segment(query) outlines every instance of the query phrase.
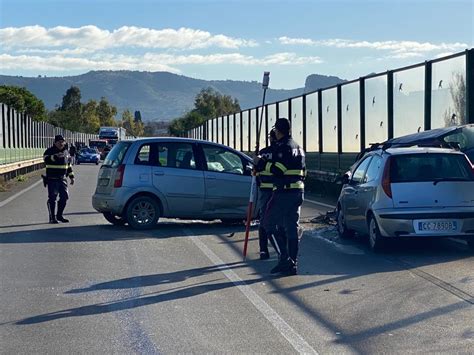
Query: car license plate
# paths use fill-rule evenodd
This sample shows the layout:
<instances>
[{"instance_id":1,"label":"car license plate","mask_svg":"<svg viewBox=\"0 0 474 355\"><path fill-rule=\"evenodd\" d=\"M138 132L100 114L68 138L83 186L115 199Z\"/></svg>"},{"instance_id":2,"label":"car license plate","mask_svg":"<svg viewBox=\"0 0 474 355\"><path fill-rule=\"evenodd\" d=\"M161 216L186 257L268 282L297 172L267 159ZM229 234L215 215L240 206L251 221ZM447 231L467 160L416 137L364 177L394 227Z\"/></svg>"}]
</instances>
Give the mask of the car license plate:
<instances>
[{"instance_id":1,"label":"car license plate","mask_svg":"<svg viewBox=\"0 0 474 355\"><path fill-rule=\"evenodd\" d=\"M452 232L457 230L457 222L455 221L419 221L418 224L418 231L423 232L431 231L438 232Z\"/></svg>"}]
</instances>

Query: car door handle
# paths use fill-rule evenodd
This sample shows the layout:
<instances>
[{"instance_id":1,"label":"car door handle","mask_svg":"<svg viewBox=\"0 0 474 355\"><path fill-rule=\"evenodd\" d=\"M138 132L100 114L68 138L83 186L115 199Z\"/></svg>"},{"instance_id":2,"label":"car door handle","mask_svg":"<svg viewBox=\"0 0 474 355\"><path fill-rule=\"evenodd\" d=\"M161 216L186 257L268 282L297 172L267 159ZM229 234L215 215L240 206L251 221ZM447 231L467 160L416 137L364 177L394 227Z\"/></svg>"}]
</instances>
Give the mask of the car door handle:
<instances>
[{"instance_id":1,"label":"car door handle","mask_svg":"<svg viewBox=\"0 0 474 355\"><path fill-rule=\"evenodd\" d=\"M161 176L165 175L165 173L161 171L158 171L154 172L154 175L157 176Z\"/></svg>"}]
</instances>

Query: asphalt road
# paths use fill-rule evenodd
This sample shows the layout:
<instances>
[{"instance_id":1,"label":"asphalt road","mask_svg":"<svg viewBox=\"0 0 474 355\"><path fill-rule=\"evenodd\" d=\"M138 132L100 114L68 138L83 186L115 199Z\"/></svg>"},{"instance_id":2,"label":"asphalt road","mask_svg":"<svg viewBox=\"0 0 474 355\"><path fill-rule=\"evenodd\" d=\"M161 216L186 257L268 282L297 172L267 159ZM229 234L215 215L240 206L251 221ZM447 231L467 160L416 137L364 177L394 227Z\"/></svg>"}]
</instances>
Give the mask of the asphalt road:
<instances>
[{"instance_id":1,"label":"asphalt road","mask_svg":"<svg viewBox=\"0 0 474 355\"><path fill-rule=\"evenodd\" d=\"M270 353L474 353L474 258L464 242L450 240L397 242L389 252L379 255L370 253L363 238L344 242L337 237L333 227L308 223L310 218L327 209L307 202L303 209L304 232L300 246L299 276L275 277L268 272L276 262L275 254L269 261L259 261L256 230L252 230L248 259L242 262L244 227L227 227L215 222L164 220L152 231L142 232L112 226L91 208L91 202L98 166L76 166L77 182L71 189L71 199L65 212L72 223L54 226L47 224L46 190L39 184L0 208L0 354L43 353Z\"/></svg>"}]
</instances>

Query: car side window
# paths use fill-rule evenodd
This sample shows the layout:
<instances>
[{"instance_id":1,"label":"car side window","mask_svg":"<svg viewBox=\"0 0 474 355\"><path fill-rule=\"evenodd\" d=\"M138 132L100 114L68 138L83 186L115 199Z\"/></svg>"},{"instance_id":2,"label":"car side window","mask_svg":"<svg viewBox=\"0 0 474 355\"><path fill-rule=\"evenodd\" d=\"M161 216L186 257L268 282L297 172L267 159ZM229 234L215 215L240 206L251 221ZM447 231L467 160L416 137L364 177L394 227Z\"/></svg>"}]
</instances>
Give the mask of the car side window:
<instances>
[{"instance_id":1,"label":"car side window","mask_svg":"<svg viewBox=\"0 0 474 355\"><path fill-rule=\"evenodd\" d=\"M366 183L376 180L379 175L382 159L379 155L375 155L372 159L368 168L367 169L364 182Z\"/></svg>"},{"instance_id":2,"label":"car side window","mask_svg":"<svg viewBox=\"0 0 474 355\"><path fill-rule=\"evenodd\" d=\"M135 158L135 159L134 163L138 165L150 165L150 154L151 148L150 144L145 144L140 147L140 148Z\"/></svg>"},{"instance_id":3,"label":"car side window","mask_svg":"<svg viewBox=\"0 0 474 355\"><path fill-rule=\"evenodd\" d=\"M172 168L189 169L196 169L196 163L192 145L187 143L181 143L171 142L167 143L166 142L162 143L157 143L157 152L155 160L154 165Z\"/></svg>"},{"instance_id":4,"label":"car side window","mask_svg":"<svg viewBox=\"0 0 474 355\"><path fill-rule=\"evenodd\" d=\"M243 164L241 157L235 153L231 151L221 147L208 145L203 145L203 150L207 166L207 170L209 171L243 175L245 170Z\"/></svg>"},{"instance_id":5,"label":"car side window","mask_svg":"<svg viewBox=\"0 0 474 355\"><path fill-rule=\"evenodd\" d=\"M369 156L362 161L353 173L351 181L355 184L359 184L363 182L365 177L365 173L368 166L372 158L373 157Z\"/></svg>"}]
</instances>

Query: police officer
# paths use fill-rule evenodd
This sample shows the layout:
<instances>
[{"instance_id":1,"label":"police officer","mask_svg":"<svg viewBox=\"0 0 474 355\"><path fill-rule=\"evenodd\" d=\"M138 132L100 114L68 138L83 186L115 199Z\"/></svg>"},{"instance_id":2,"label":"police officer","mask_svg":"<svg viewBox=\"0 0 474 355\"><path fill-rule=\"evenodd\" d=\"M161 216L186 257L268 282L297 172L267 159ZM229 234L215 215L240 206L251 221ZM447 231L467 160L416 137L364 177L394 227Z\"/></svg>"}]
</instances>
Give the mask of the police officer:
<instances>
[{"instance_id":1,"label":"police officer","mask_svg":"<svg viewBox=\"0 0 474 355\"><path fill-rule=\"evenodd\" d=\"M269 259L270 255L268 249L268 239L273 237L267 233L264 227L264 219L267 206L273 192L273 181L271 172L263 171L257 171L257 184L259 189L257 206L259 213L259 238L260 260L264 260ZM275 131L271 130L269 136L270 146L262 149L258 152L258 155L267 160L272 160L272 147L276 142ZM275 248L275 244L271 238L270 240Z\"/></svg>"},{"instance_id":2,"label":"police officer","mask_svg":"<svg viewBox=\"0 0 474 355\"><path fill-rule=\"evenodd\" d=\"M272 269L270 273L297 274L298 234L300 208L304 199L305 155L303 149L291 138L291 126L289 120L285 118L280 118L276 120L274 128L277 141L272 150L272 159L256 156L255 161L257 171L266 171L272 174L274 187L272 197L268 203L264 221L264 227L267 232L275 236L280 250L280 259L278 264ZM279 226L283 227L285 233L278 233Z\"/></svg>"},{"instance_id":3,"label":"police officer","mask_svg":"<svg viewBox=\"0 0 474 355\"><path fill-rule=\"evenodd\" d=\"M66 148L64 138L60 135L56 135L54 141L54 145L46 150L43 155L44 161L46 165L46 181L48 189L48 198L47 205L49 213L49 223L54 224L58 224L58 221L64 223L70 222L62 216L66 205L68 197L67 177L69 177L72 186L74 183L74 176L69 159L69 154ZM57 209L57 214L55 213L56 209L56 200L59 193L59 199Z\"/></svg>"}]
</instances>

